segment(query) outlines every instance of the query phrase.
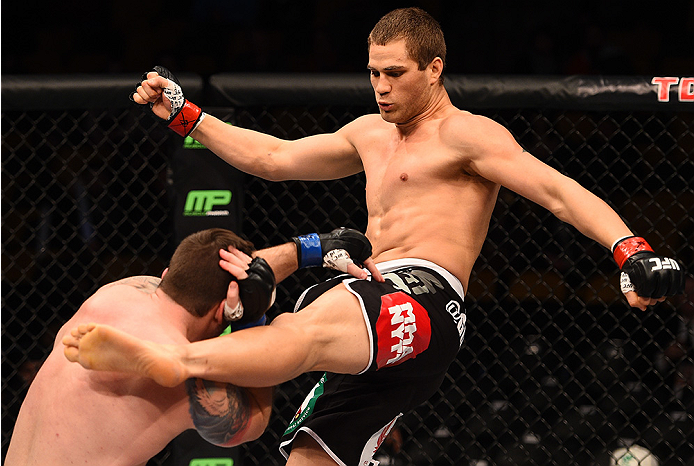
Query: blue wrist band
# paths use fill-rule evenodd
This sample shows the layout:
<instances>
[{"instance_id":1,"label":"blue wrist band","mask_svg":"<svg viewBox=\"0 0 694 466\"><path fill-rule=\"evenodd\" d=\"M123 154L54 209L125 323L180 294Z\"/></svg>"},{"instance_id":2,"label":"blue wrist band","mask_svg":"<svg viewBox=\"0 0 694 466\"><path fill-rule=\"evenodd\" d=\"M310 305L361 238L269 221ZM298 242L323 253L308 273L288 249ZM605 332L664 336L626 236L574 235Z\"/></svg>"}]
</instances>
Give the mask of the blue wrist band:
<instances>
[{"instance_id":1,"label":"blue wrist band","mask_svg":"<svg viewBox=\"0 0 694 466\"><path fill-rule=\"evenodd\" d=\"M298 237L301 248L301 262L298 266L301 268L313 266L318 266L322 265L322 250L318 233L311 233L311 234L300 236Z\"/></svg>"},{"instance_id":2,"label":"blue wrist band","mask_svg":"<svg viewBox=\"0 0 694 466\"><path fill-rule=\"evenodd\" d=\"M237 324L231 323L230 326L232 332L234 332L240 330L257 326L262 326L266 324L267 319L265 314L263 314L261 318L256 321L243 324Z\"/></svg>"},{"instance_id":3,"label":"blue wrist band","mask_svg":"<svg viewBox=\"0 0 694 466\"><path fill-rule=\"evenodd\" d=\"M233 324L228 325L225 329L219 336L224 336L236 331L241 330L247 328L258 326L264 326L267 321L265 313L261 318L254 322L243 324Z\"/></svg>"}]
</instances>

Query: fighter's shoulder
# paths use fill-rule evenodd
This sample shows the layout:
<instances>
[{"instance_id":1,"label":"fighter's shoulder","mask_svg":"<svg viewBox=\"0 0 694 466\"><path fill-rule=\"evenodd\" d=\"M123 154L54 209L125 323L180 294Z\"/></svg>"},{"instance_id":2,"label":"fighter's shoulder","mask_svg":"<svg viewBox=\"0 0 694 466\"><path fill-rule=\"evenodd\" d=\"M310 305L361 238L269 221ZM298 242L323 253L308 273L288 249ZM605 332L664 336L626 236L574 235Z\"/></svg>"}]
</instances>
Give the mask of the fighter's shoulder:
<instances>
[{"instance_id":1,"label":"fighter's shoulder","mask_svg":"<svg viewBox=\"0 0 694 466\"><path fill-rule=\"evenodd\" d=\"M381 129L385 129L388 125L381 117L379 114L367 114L356 118L344 126L340 131L343 131L355 134L363 134L363 133Z\"/></svg>"},{"instance_id":2,"label":"fighter's shoulder","mask_svg":"<svg viewBox=\"0 0 694 466\"><path fill-rule=\"evenodd\" d=\"M159 285L161 279L153 276L132 276L112 282L101 287L86 301L83 306L98 307L109 306L115 302L132 301L137 301L145 296L153 294Z\"/></svg>"},{"instance_id":3,"label":"fighter's shoulder","mask_svg":"<svg viewBox=\"0 0 694 466\"><path fill-rule=\"evenodd\" d=\"M456 109L454 112L451 112L441 121L440 132L442 139L453 145L469 147L469 148L482 146L495 145L504 145L510 143L515 143L515 140L509 131L505 127L488 117Z\"/></svg>"},{"instance_id":4,"label":"fighter's shoulder","mask_svg":"<svg viewBox=\"0 0 694 466\"><path fill-rule=\"evenodd\" d=\"M114 288L119 288L121 291L129 288L147 293L151 293L155 291L161 282L161 278L143 275L141 276L133 276L121 279L103 286L99 290L100 292L110 290Z\"/></svg>"},{"instance_id":5,"label":"fighter's shoulder","mask_svg":"<svg viewBox=\"0 0 694 466\"><path fill-rule=\"evenodd\" d=\"M456 109L448 113L442 121L441 126L442 132L457 134L460 136L475 137L482 137L488 135L495 135L509 133L505 127L488 117L462 110Z\"/></svg>"}]
</instances>

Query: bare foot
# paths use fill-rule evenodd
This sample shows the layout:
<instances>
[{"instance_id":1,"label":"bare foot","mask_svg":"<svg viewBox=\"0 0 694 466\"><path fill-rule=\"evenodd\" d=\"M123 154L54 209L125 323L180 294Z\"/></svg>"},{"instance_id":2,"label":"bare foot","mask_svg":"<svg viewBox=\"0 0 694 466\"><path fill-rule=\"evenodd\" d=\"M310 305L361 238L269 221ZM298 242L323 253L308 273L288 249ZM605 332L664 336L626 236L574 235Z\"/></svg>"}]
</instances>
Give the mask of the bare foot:
<instances>
[{"instance_id":1,"label":"bare foot","mask_svg":"<svg viewBox=\"0 0 694 466\"><path fill-rule=\"evenodd\" d=\"M142 340L110 326L90 323L80 325L71 330L70 334L65 336L61 342L65 345L64 352L66 358L72 362L77 362L85 368L95 370L124 372L150 378L162 386L172 387L184 382L187 378L185 366L176 358L175 346L169 345L162 345Z\"/></svg>"}]
</instances>

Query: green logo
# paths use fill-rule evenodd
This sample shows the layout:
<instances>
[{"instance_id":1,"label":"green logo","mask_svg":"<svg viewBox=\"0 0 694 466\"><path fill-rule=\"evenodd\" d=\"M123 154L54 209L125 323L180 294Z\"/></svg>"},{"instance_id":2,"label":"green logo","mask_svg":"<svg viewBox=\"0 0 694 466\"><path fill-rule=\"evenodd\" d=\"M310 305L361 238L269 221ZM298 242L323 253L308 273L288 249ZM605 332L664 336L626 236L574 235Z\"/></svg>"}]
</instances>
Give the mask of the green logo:
<instances>
[{"instance_id":1,"label":"green logo","mask_svg":"<svg viewBox=\"0 0 694 466\"><path fill-rule=\"evenodd\" d=\"M184 139L183 144L183 148L186 149L206 149L206 146L196 140L192 137L187 135ZM229 121L224 123L231 125Z\"/></svg>"},{"instance_id":2,"label":"green logo","mask_svg":"<svg viewBox=\"0 0 694 466\"><path fill-rule=\"evenodd\" d=\"M186 136L184 140L184 144L183 145L184 149L206 149L206 147L201 143L196 140L190 136Z\"/></svg>"},{"instance_id":3,"label":"green logo","mask_svg":"<svg viewBox=\"0 0 694 466\"><path fill-rule=\"evenodd\" d=\"M194 459L190 461L189 466L233 466L234 462L232 458L203 458L201 459Z\"/></svg>"},{"instance_id":4,"label":"green logo","mask_svg":"<svg viewBox=\"0 0 694 466\"><path fill-rule=\"evenodd\" d=\"M229 216L229 210L212 210L217 206L222 206L227 205L231 202L232 194L230 190L193 190L188 192L185 203L183 216Z\"/></svg>"}]
</instances>

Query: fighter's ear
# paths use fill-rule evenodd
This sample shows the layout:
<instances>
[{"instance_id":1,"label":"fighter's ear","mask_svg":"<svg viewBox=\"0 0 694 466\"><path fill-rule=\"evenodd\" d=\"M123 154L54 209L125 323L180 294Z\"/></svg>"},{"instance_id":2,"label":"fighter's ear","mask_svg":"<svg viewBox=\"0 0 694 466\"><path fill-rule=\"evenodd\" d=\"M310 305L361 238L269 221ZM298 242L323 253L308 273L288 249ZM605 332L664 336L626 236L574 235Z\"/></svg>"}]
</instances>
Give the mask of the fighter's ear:
<instances>
[{"instance_id":1,"label":"fighter's ear","mask_svg":"<svg viewBox=\"0 0 694 466\"><path fill-rule=\"evenodd\" d=\"M430 64L428 68L430 72L430 82L433 84L439 81L440 78L443 71L444 66L443 61L440 57L435 57Z\"/></svg>"},{"instance_id":2,"label":"fighter's ear","mask_svg":"<svg viewBox=\"0 0 694 466\"><path fill-rule=\"evenodd\" d=\"M217 306L214 312L214 318L215 322L221 325L225 322L224 315L225 300L222 300Z\"/></svg>"}]
</instances>

